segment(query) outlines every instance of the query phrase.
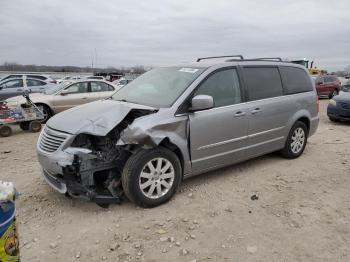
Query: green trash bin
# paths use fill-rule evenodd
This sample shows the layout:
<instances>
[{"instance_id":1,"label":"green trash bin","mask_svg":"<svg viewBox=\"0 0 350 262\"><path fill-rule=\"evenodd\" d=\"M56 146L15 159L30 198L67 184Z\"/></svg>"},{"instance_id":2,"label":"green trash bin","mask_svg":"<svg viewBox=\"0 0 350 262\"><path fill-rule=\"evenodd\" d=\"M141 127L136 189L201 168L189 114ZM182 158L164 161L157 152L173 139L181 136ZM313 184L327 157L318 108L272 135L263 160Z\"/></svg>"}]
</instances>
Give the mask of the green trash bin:
<instances>
[{"instance_id":1,"label":"green trash bin","mask_svg":"<svg viewBox=\"0 0 350 262\"><path fill-rule=\"evenodd\" d=\"M0 262L16 262L20 261L19 250L19 243L17 230L16 226L15 211L15 205L16 191L12 182L4 182L0 181Z\"/></svg>"}]
</instances>

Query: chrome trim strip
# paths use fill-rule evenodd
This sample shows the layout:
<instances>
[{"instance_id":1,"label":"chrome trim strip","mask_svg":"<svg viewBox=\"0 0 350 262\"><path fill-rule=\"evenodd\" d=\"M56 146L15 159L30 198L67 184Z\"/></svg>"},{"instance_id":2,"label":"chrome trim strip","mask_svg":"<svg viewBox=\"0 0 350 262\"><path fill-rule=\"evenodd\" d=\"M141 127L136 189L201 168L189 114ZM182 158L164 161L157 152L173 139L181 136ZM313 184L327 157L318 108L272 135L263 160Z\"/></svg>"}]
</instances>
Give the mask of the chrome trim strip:
<instances>
[{"instance_id":1,"label":"chrome trim strip","mask_svg":"<svg viewBox=\"0 0 350 262\"><path fill-rule=\"evenodd\" d=\"M286 138L283 136L281 137L280 137L272 139L256 144L249 146L244 147L221 153L213 155L206 157L205 157L192 161L192 163L194 163L207 160L212 158L219 157L229 154L244 150L245 150L258 146L279 140Z\"/></svg>"},{"instance_id":2,"label":"chrome trim strip","mask_svg":"<svg viewBox=\"0 0 350 262\"><path fill-rule=\"evenodd\" d=\"M268 130L264 131L252 134L253 135L248 135L248 138L252 138L257 136L265 134L276 131L280 130L284 128L284 126L282 126L280 127L275 128Z\"/></svg>"},{"instance_id":3,"label":"chrome trim strip","mask_svg":"<svg viewBox=\"0 0 350 262\"><path fill-rule=\"evenodd\" d=\"M202 150L219 146L244 140L244 139L256 137L260 135L266 134L272 132L280 130L284 128L284 126L280 127L279 127L264 131L250 135L246 136L244 136L232 139L219 142L207 145L202 146L196 149L198 150Z\"/></svg>"},{"instance_id":4,"label":"chrome trim strip","mask_svg":"<svg viewBox=\"0 0 350 262\"><path fill-rule=\"evenodd\" d=\"M210 148L219 146L224 145L230 143L237 142L248 138L248 136L242 136L244 137L240 137L232 139L219 142L207 145L202 146L196 149L198 150L202 150Z\"/></svg>"}]
</instances>

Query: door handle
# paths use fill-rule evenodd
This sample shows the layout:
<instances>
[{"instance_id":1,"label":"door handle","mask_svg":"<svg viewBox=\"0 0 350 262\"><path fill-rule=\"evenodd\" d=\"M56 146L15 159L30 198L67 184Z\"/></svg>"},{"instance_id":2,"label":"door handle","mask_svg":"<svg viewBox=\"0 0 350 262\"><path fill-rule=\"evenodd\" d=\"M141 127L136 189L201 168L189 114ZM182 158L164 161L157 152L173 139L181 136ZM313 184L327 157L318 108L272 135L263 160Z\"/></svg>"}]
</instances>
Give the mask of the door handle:
<instances>
[{"instance_id":1,"label":"door handle","mask_svg":"<svg viewBox=\"0 0 350 262\"><path fill-rule=\"evenodd\" d=\"M17 89L17 91L24 91L21 89Z\"/></svg>"},{"instance_id":2,"label":"door handle","mask_svg":"<svg viewBox=\"0 0 350 262\"><path fill-rule=\"evenodd\" d=\"M87 99L87 97L83 97L82 99Z\"/></svg>"},{"instance_id":3,"label":"door handle","mask_svg":"<svg viewBox=\"0 0 350 262\"><path fill-rule=\"evenodd\" d=\"M240 117L245 115L245 112L239 111L235 113L234 116L235 117Z\"/></svg>"},{"instance_id":4,"label":"door handle","mask_svg":"<svg viewBox=\"0 0 350 262\"><path fill-rule=\"evenodd\" d=\"M250 112L253 114L256 114L262 111L261 110L260 108L256 108Z\"/></svg>"}]
</instances>

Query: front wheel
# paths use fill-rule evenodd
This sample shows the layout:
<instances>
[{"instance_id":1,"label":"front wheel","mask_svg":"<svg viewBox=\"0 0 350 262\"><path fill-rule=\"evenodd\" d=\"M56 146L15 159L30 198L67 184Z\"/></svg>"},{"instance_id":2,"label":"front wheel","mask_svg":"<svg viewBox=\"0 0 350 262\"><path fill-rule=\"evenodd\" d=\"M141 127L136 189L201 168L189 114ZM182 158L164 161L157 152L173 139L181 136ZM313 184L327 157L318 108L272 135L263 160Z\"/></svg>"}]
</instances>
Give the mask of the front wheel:
<instances>
[{"instance_id":1,"label":"front wheel","mask_svg":"<svg viewBox=\"0 0 350 262\"><path fill-rule=\"evenodd\" d=\"M286 158L290 159L294 159L300 156L303 152L305 148L307 142L308 130L307 126L302 122L301 121L297 121L293 126L290 131L286 141L285 146L281 151L281 155Z\"/></svg>"},{"instance_id":2,"label":"front wheel","mask_svg":"<svg viewBox=\"0 0 350 262\"><path fill-rule=\"evenodd\" d=\"M144 207L152 207L160 205L170 200L175 193L180 184L182 175L182 170L180 162L176 154L168 149L161 147L147 150L143 149L131 156L126 163L122 175L122 183L125 194L132 202Z\"/></svg>"},{"instance_id":3,"label":"front wheel","mask_svg":"<svg viewBox=\"0 0 350 262\"><path fill-rule=\"evenodd\" d=\"M41 110L43 115L43 119L39 121L42 123L46 123L48 120L52 115L52 113L49 107L45 105L41 104L37 104L37 105Z\"/></svg>"}]
</instances>

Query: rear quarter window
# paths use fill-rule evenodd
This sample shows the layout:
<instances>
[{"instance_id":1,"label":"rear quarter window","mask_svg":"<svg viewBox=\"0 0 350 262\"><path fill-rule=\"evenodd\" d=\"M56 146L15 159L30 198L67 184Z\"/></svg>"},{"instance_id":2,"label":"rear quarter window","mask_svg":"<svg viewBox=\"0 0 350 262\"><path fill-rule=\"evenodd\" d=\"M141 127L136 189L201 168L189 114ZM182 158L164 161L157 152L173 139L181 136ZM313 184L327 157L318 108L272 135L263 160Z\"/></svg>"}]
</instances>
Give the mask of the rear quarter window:
<instances>
[{"instance_id":1,"label":"rear quarter window","mask_svg":"<svg viewBox=\"0 0 350 262\"><path fill-rule=\"evenodd\" d=\"M280 66L280 71L286 95L287 94L293 94L312 91L313 90L313 86L309 76L305 71L299 68L294 67L282 66L281 68Z\"/></svg>"},{"instance_id":2,"label":"rear quarter window","mask_svg":"<svg viewBox=\"0 0 350 262\"><path fill-rule=\"evenodd\" d=\"M275 97L283 95L283 92L281 78L277 67L243 67L243 73L244 79L248 94L249 101L251 101Z\"/></svg>"}]
</instances>

